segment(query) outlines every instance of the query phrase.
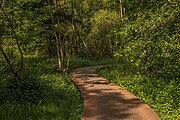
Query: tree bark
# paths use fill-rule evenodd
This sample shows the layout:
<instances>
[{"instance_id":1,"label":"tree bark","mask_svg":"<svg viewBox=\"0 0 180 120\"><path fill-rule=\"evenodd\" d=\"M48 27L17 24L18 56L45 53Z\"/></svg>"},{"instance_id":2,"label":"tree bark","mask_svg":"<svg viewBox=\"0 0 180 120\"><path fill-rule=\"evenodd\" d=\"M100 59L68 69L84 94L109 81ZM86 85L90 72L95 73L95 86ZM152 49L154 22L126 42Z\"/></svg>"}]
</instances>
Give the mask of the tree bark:
<instances>
[{"instance_id":1,"label":"tree bark","mask_svg":"<svg viewBox=\"0 0 180 120\"><path fill-rule=\"evenodd\" d=\"M115 16L117 14L116 11L116 0L114 0L114 10Z\"/></svg>"},{"instance_id":2,"label":"tree bark","mask_svg":"<svg viewBox=\"0 0 180 120\"><path fill-rule=\"evenodd\" d=\"M11 29L12 38L15 39L17 46L20 54L21 62L20 60L21 65L20 63L20 67L16 72L17 74L22 70L24 62L24 58L22 50L20 45L19 42L18 38L15 32L14 27L13 19L11 20L13 21L10 20L3 7L2 5L1 7L2 13L3 13L7 21L9 22ZM14 1L11 2L13 2L12 7L12 11L14 11ZM13 17L13 16L12 14L12 19Z\"/></svg>"},{"instance_id":3,"label":"tree bark","mask_svg":"<svg viewBox=\"0 0 180 120\"><path fill-rule=\"evenodd\" d=\"M20 45L19 42L18 38L14 29L14 0L12 0L12 16L11 14L12 20L10 20L4 9L3 3L4 5L4 0L3 0L0 7L1 9L2 14L6 17L5 18L8 22L11 28L11 32L12 38L13 39L16 41L16 44L18 48L20 55L21 59L20 64L21 62L20 67L17 71L16 71L13 66L13 64L11 64L10 60L4 50L2 46L2 43L0 43L0 51L2 54L8 66L8 70L9 69L11 74L14 78L16 81L16 83L18 87L19 90L20 88L20 79L19 72L22 70L23 66L24 59L23 58L23 53Z\"/></svg>"},{"instance_id":4,"label":"tree bark","mask_svg":"<svg viewBox=\"0 0 180 120\"><path fill-rule=\"evenodd\" d=\"M17 72L15 72L15 71L12 64L11 64L9 59L4 50L2 47L2 45L0 45L0 51L5 59L6 62L10 71L11 71L12 76L15 78L17 86L21 85L20 84L19 80L20 82L20 78Z\"/></svg>"},{"instance_id":5,"label":"tree bark","mask_svg":"<svg viewBox=\"0 0 180 120\"><path fill-rule=\"evenodd\" d=\"M123 0L120 0L120 17L123 18Z\"/></svg>"}]
</instances>

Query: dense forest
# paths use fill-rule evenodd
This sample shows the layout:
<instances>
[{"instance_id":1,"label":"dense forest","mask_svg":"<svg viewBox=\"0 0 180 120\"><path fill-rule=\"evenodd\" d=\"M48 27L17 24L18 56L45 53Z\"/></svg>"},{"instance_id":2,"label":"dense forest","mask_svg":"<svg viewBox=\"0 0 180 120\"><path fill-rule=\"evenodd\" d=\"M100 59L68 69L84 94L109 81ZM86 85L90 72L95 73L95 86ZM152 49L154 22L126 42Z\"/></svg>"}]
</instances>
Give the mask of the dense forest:
<instances>
[{"instance_id":1,"label":"dense forest","mask_svg":"<svg viewBox=\"0 0 180 120\"><path fill-rule=\"evenodd\" d=\"M74 68L93 65L106 64L111 66L98 72L100 74L115 83L125 88L146 102L160 115L162 119L180 119L180 59L180 2L177 0L0 0L0 120L20 120L29 119L33 120L48 119L75 120L81 118L83 106L83 101L80 94L71 81L68 73Z\"/></svg>"}]
</instances>

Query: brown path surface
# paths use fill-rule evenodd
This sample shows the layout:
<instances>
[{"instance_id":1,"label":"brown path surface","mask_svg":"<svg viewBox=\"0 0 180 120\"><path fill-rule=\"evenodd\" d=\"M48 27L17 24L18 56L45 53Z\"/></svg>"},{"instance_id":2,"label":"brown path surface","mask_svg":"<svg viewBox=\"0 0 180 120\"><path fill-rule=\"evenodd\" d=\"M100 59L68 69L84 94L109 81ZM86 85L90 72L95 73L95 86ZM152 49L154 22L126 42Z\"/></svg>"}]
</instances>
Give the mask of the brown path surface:
<instances>
[{"instance_id":1,"label":"brown path surface","mask_svg":"<svg viewBox=\"0 0 180 120\"><path fill-rule=\"evenodd\" d=\"M157 115L149 106L127 91L109 82L104 78L96 74L96 70L101 68L105 66L94 66L92 67L86 67L77 69L73 71L72 70L71 76L72 80L73 80L80 90L84 99L84 110L82 118L82 120L160 120L160 119Z\"/></svg>"}]
</instances>

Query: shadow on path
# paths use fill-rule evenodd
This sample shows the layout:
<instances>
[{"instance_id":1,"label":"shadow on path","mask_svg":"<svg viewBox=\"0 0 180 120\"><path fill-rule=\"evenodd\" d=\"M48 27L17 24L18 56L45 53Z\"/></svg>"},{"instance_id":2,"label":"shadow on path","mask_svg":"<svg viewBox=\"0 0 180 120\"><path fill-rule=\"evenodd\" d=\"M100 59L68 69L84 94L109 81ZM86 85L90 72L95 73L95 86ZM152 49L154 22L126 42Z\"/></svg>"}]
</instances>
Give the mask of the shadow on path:
<instances>
[{"instance_id":1,"label":"shadow on path","mask_svg":"<svg viewBox=\"0 0 180 120\"><path fill-rule=\"evenodd\" d=\"M96 74L96 70L104 67L106 66L95 66L91 67L88 67L76 69L77 70L72 71L71 76L72 79L80 90L84 99L84 110L82 118L82 120L160 120L160 119L154 111L146 104L142 101L138 99L138 98L127 91L109 82L104 78Z\"/></svg>"}]
</instances>

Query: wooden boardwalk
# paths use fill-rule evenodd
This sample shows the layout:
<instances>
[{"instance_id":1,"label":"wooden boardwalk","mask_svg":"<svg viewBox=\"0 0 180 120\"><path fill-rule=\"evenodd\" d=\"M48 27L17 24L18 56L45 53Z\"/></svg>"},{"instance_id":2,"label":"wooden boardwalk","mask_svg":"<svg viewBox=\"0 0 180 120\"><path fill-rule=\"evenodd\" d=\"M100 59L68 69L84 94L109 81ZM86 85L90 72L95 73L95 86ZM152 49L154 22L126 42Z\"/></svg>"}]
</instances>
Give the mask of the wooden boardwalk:
<instances>
[{"instance_id":1,"label":"wooden boardwalk","mask_svg":"<svg viewBox=\"0 0 180 120\"><path fill-rule=\"evenodd\" d=\"M81 92L84 99L84 110L82 118L82 120L160 120L160 119L156 113L146 104L135 96L120 87L113 84L109 82L104 78L96 74L96 70L105 67L103 66L93 66L91 67L87 67L76 69L71 73L71 77L74 82L77 86Z\"/></svg>"}]
</instances>

